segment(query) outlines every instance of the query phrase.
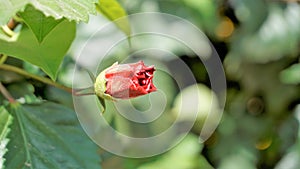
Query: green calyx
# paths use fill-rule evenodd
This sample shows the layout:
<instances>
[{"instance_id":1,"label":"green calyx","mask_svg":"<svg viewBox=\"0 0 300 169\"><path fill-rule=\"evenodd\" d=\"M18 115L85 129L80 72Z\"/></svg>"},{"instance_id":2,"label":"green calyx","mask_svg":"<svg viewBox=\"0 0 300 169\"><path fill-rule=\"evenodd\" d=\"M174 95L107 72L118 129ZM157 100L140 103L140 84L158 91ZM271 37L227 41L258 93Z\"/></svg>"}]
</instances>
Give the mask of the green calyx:
<instances>
[{"instance_id":1,"label":"green calyx","mask_svg":"<svg viewBox=\"0 0 300 169\"><path fill-rule=\"evenodd\" d=\"M109 100L114 100L113 97L108 94L105 93L106 89L106 84L105 73L106 69L103 71L98 75L94 84L94 87L96 95L104 99Z\"/></svg>"},{"instance_id":2,"label":"green calyx","mask_svg":"<svg viewBox=\"0 0 300 169\"><path fill-rule=\"evenodd\" d=\"M106 100L110 100L114 101L115 99L110 95L105 93L106 91L106 81L107 83L105 76L106 71L110 68L110 67L104 70L98 75L96 79L94 77L92 73L89 73L92 78L92 79L94 82L94 91L95 93L98 97L99 103L101 104L102 108L102 113L104 113L106 108L105 101ZM116 65L119 63L115 62L111 67Z\"/></svg>"}]
</instances>

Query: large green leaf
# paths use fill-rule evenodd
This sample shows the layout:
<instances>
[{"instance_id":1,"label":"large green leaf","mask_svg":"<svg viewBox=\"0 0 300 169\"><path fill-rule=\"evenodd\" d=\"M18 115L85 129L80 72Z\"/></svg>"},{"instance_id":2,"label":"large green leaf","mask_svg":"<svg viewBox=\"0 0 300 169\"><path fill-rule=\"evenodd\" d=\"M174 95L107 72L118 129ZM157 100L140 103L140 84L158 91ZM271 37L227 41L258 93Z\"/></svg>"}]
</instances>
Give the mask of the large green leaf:
<instances>
[{"instance_id":1,"label":"large green leaf","mask_svg":"<svg viewBox=\"0 0 300 169\"><path fill-rule=\"evenodd\" d=\"M10 129L9 127L11 123L13 118L12 117L3 106L0 106L0 167L1 169L3 168L3 164L5 160L3 156L7 151L7 150L6 146L9 140L7 137L7 135L10 131Z\"/></svg>"},{"instance_id":2,"label":"large green leaf","mask_svg":"<svg viewBox=\"0 0 300 169\"><path fill-rule=\"evenodd\" d=\"M64 168L77 169L89 169L100 168L99 158L96 152L97 148L93 142L87 137L78 122L75 112L60 105L48 102L42 104L26 105L14 104L10 106L11 112L14 118L14 122L11 133L8 136L11 141L9 143L7 147L8 151L5 156L7 160L5 163L6 167L12 169L18 169L29 168L36 169L47 168L52 169L56 168L59 169Z\"/></svg>"},{"instance_id":3,"label":"large green leaf","mask_svg":"<svg viewBox=\"0 0 300 169\"><path fill-rule=\"evenodd\" d=\"M37 10L33 7L30 5L28 5L24 12L20 13L20 15L23 19L24 21L27 25L32 31L35 35L39 42L41 43L46 36L62 21L62 19L58 20L56 20L52 17L47 17L41 12Z\"/></svg>"},{"instance_id":4,"label":"large green leaf","mask_svg":"<svg viewBox=\"0 0 300 169\"><path fill-rule=\"evenodd\" d=\"M10 1L5 0L1 0L0 3L0 25L3 25L7 23L9 19L13 16L19 11L25 8L26 5L29 4L33 5L36 8L41 11L47 16L51 16L55 18L56 19L66 18L70 20L80 21L84 21L87 22L89 17L89 14L96 14L95 3L97 3L97 0L63 0L65 1L57 0L50 0L52 1L46 0L8 0Z\"/></svg>"},{"instance_id":5,"label":"large green leaf","mask_svg":"<svg viewBox=\"0 0 300 169\"><path fill-rule=\"evenodd\" d=\"M31 63L38 66L53 79L55 79L60 64L61 64L62 60L71 44L75 36L75 32L76 26L74 22L69 22L65 20L57 25L44 39L42 43L39 43L32 31L28 27L24 26L23 27L18 37L13 37L10 39L7 38L5 39L0 36L0 53L15 57L20 59Z\"/></svg>"},{"instance_id":6,"label":"large green leaf","mask_svg":"<svg viewBox=\"0 0 300 169\"><path fill-rule=\"evenodd\" d=\"M95 5L97 6L97 10L109 19L109 20L114 21L114 22L118 28L124 32L127 36L130 36L131 32L131 30L128 18L126 17L127 15L126 11L123 8L118 2L117 0L99 0L99 4Z\"/></svg>"}]
</instances>

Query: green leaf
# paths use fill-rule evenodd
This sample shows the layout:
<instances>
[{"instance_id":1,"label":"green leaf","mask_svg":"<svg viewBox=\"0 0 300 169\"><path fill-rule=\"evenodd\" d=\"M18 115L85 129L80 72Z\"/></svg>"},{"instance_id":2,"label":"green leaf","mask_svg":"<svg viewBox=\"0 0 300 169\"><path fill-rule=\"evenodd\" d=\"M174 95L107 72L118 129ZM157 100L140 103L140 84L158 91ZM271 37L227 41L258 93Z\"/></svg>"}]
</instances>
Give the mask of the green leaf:
<instances>
[{"instance_id":1,"label":"green leaf","mask_svg":"<svg viewBox=\"0 0 300 169\"><path fill-rule=\"evenodd\" d=\"M57 25L44 39L42 43L39 43L32 31L24 25L20 33L20 34L15 35L19 37L14 37L7 39L0 38L0 52L9 56L12 56L31 63L39 67L48 75L54 80L56 77L59 66L63 59L75 36L76 23L64 20Z\"/></svg>"},{"instance_id":2,"label":"green leaf","mask_svg":"<svg viewBox=\"0 0 300 169\"><path fill-rule=\"evenodd\" d=\"M77 22L82 21L87 22L89 18L89 14L96 14L95 3L97 3L97 0L75 0L77 1L71 0L63 0L65 1L57 0L50 0L52 1L46 0L29 0L31 4L41 11L47 16L52 16L56 19L61 19L63 16L71 21L74 20Z\"/></svg>"},{"instance_id":3,"label":"green leaf","mask_svg":"<svg viewBox=\"0 0 300 169\"><path fill-rule=\"evenodd\" d=\"M199 153L203 147L204 146L198 143L198 139L195 135L191 134L190 134L185 137L183 141L174 148L165 154L160 158L156 161L142 165L137 169L156 169L160 168L165 169L192 169L196 168L198 169L201 165L201 169L210 169L214 168L210 166L203 156L200 156L200 160L203 164L199 164Z\"/></svg>"},{"instance_id":4,"label":"green leaf","mask_svg":"<svg viewBox=\"0 0 300 169\"><path fill-rule=\"evenodd\" d=\"M98 97L99 102L102 107L102 109L101 113L104 113L106 109L106 105L105 100L104 98Z\"/></svg>"},{"instance_id":5,"label":"green leaf","mask_svg":"<svg viewBox=\"0 0 300 169\"><path fill-rule=\"evenodd\" d=\"M118 2L117 0L99 0L99 2L96 6L97 10L109 19L109 20L114 21L114 22L118 28L124 32L127 36L130 36L131 32L131 30L128 18L126 17L127 15L126 11L123 8Z\"/></svg>"},{"instance_id":6,"label":"green leaf","mask_svg":"<svg viewBox=\"0 0 300 169\"><path fill-rule=\"evenodd\" d=\"M93 84L96 82L96 78L94 74L92 72L87 69L85 70L87 71L89 75L91 80L92 80Z\"/></svg>"},{"instance_id":7,"label":"green leaf","mask_svg":"<svg viewBox=\"0 0 300 169\"><path fill-rule=\"evenodd\" d=\"M287 84L300 84L300 64L295 64L293 65L288 68L284 70L280 73L280 77L281 81Z\"/></svg>"},{"instance_id":8,"label":"green leaf","mask_svg":"<svg viewBox=\"0 0 300 169\"><path fill-rule=\"evenodd\" d=\"M1 169L3 168L3 164L5 160L3 156L4 156L7 151L7 147L6 149L7 144L9 141L8 137L7 139L7 135L10 131L10 129L9 127L12 122L13 118L12 117L3 106L0 106L0 167Z\"/></svg>"},{"instance_id":9,"label":"green leaf","mask_svg":"<svg viewBox=\"0 0 300 169\"><path fill-rule=\"evenodd\" d=\"M52 17L47 17L41 12L37 10L33 7L30 4L25 10L24 12L20 13L20 15L23 19L26 24L32 31L35 35L39 42L40 44L46 36L62 21L62 19L58 20L56 20Z\"/></svg>"},{"instance_id":10,"label":"green leaf","mask_svg":"<svg viewBox=\"0 0 300 169\"><path fill-rule=\"evenodd\" d=\"M208 32L213 33L214 33L216 27L219 21L218 19L216 6L214 1L208 0L200 0L202 1L196 0L183 0L183 1L188 8L189 6L189 9L194 9L196 10L198 15L196 16L200 19L203 26Z\"/></svg>"},{"instance_id":11,"label":"green leaf","mask_svg":"<svg viewBox=\"0 0 300 169\"><path fill-rule=\"evenodd\" d=\"M215 119L218 119L218 115L219 115L218 111L219 103L217 102L215 93L206 86L202 84L197 84L191 85L180 91L180 92L176 97L174 101L173 113L177 117L179 121L191 121L195 120L194 127L193 126L194 131L198 131L199 133L205 129L203 127L204 123L210 123L210 126L214 124ZM208 117L211 116L210 120ZM195 106L190 106L190 105L194 105Z\"/></svg>"},{"instance_id":12,"label":"green leaf","mask_svg":"<svg viewBox=\"0 0 300 169\"><path fill-rule=\"evenodd\" d=\"M7 160L6 160L5 164L7 168L15 169L26 168L40 169L41 168L66 168L79 169L86 168L90 169L99 168L99 160L96 152L97 148L93 142L88 138L80 126L75 114L72 110L57 104L46 102L42 104L28 105L13 104L10 108L14 119L11 133L8 135L11 140L8 145L8 152L5 156Z\"/></svg>"},{"instance_id":13,"label":"green leaf","mask_svg":"<svg viewBox=\"0 0 300 169\"><path fill-rule=\"evenodd\" d=\"M3 0L1 1L0 2L0 25L3 25L7 23L9 19L13 16L19 11L25 8L26 5L29 4L33 5L35 8L41 11L47 16L51 16L55 18L55 19L59 19L66 18L71 21L75 20L77 22L82 21L87 22L89 18L89 14L96 14L95 3L97 3L97 0L67 0L63 1L59 0L50 0L52 1L46 0L11 0L7 1Z\"/></svg>"}]
</instances>

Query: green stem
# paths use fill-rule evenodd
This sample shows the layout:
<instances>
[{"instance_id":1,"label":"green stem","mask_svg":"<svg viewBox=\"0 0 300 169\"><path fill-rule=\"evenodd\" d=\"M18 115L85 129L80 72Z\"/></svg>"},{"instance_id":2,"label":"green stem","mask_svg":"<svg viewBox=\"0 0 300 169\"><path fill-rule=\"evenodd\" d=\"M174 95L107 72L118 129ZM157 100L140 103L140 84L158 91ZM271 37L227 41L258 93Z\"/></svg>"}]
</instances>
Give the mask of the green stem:
<instances>
[{"instance_id":1,"label":"green stem","mask_svg":"<svg viewBox=\"0 0 300 169\"><path fill-rule=\"evenodd\" d=\"M13 18L11 19L10 19L8 23L5 25L4 25L1 27L3 32L10 37L13 37L15 34L15 32L13 31L17 26L20 22L19 22Z\"/></svg>"},{"instance_id":2,"label":"green stem","mask_svg":"<svg viewBox=\"0 0 300 169\"><path fill-rule=\"evenodd\" d=\"M12 37L16 34L6 25L2 26L2 29L4 33L10 37Z\"/></svg>"},{"instance_id":3,"label":"green stem","mask_svg":"<svg viewBox=\"0 0 300 169\"><path fill-rule=\"evenodd\" d=\"M20 23L25 21L20 17L18 15L14 15L16 16L12 16L14 17L12 18L14 21Z\"/></svg>"},{"instance_id":4,"label":"green stem","mask_svg":"<svg viewBox=\"0 0 300 169\"><path fill-rule=\"evenodd\" d=\"M14 72L24 76L30 78L37 80L44 83L55 87L76 95L77 94L73 92L72 88L67 87L58 83L47 78L32 74L25 71L24 70L17 67L5 64L0 64L0 69L1 69Z\"/></svg>"},{"instance_id":5,"label":"green stem","mask_svg":"<svg viewBox=\"0 0 300 169\"><path fill-rule=\"evenodd\" d=\"M11 103L16 103L16 101L15 100L5 87L4 87L2 83L0 81L0 91L5 98Z\"/></svg>"},{"instance_id":6,"label":"green stem","mask_svg":"<svg viewBox=\"0 0 300 169\"><path fill-rule=\"evenodd\" d=\"M7 57L8 56L4 54L0 54L0 65L4 63L6 61Z\"/></svg>"}]
</instances>

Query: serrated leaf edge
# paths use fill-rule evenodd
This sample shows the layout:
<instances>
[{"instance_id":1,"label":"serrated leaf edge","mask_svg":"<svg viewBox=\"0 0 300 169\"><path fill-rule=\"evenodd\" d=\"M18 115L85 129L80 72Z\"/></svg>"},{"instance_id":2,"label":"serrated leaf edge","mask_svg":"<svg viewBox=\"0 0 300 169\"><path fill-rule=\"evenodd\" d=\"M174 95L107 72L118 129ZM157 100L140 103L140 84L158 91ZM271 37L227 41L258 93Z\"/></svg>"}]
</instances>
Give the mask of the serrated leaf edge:
<instances>
[{"instance_id":1,"label":"serrated leaf edge","mask_svg":"<svg viewBox=\"0 0 300 169\"><path fill-rule=\"evenodd\" d=\"M5 113L8 113L8 118L7 116L6 123L5 122L4 127L0 134L0 169L4 168L4 164L5 160L4 156L5 154L8 150L6 147L9 141L9 140L10 139L6 138L9 133L12 130L8 127L12 124L13 118L8 112L7 111L4 107L0 107L0 112L4 111L3 110L7 112Z\"/></svg>"}]
</instances>

